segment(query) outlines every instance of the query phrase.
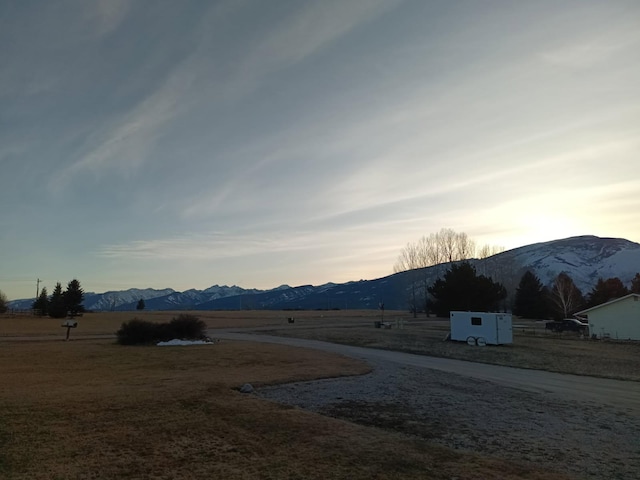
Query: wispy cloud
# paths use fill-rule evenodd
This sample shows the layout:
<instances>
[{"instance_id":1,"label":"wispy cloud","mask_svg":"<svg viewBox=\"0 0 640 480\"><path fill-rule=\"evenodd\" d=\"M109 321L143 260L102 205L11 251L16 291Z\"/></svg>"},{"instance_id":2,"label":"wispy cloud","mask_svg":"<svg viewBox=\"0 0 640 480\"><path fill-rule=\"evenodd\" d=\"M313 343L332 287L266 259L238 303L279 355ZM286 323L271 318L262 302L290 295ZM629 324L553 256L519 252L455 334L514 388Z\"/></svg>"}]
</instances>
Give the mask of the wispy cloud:
<instances>
[{"instance_id":1,"label":"wispy cloud","mask_svg":"<svg viewBox=\"0 0 640 480\"><path fill-rule=\"evenodd\" d=\"M161 86L130 110L112 120L100 130L94 133L88 138L86 151L74 162L52 179L50 186L53 191L57 191L71 183L77 175L88 173L100 178L106 171L113 171L125 178L129 178L149 160L149 154L162 134L162 129L185 109L180 100L188 93L191 84L198 72L196 55L191 55L177 65Z\"/></svg>"},{"instance_id":2,"label":"wispy cloud","mask_svg":"<svg viewBox=\"0 0 640 480\"><path fill-rule=\"evenodd\" d=\"M282 68L298 62L306 58L345 35L356 27L373 19L400 4L402 0L371 0L364 2L357 0L328 0L321 2L306 3L301 10L287 17L268 34L259 44L252 55L244 62L244 70L250 74Z\"/></svg>"},{"instance_id":3,"label":"wispy cloud","mask_svg":"<svg viewBox=\"0 0 640 480\"><path fill-rule=\"evenodd\" d=\"M176 66L161 86L133 108L112 120L88 139L87 147L80 157L51 181L51 189L56 191L68 185L77 174L90 173L99 178L105 171L113 171L126 178L136 173L149 159L149 154L165 128L181 113L198 104L190 88L197 81L208 97L209 109L215 109L217 101L229 102L234 95L228 96L234 90L244 96L257 87L266 75L300 61L344 35L357 26L372 19L396 5L398 1L377 0L372 2L338 1L306 5L297 12L284 19L281 24L267 33L265 37L255 39L255 49L239 59L233 73L224 80L213 72L208 57L213 39L203 34L195 35L201 42L193 52ZM102 24L102 30L107 31L116 27L126 14L128 4L122 1L112 5L108 2L99 4L95 11ZM205 17L198 28L204 30L214 27L224 19L225 8L215 6ZM253 168L258 171L268 160L264 157ZM207 86L202 75L214 75Z\"/></svg>"},{"instance_id":4,"label":"wispy cloud","mask_svg":"<svg viewBox=\"0 0 640 480\"><path fill-rule=\"evenodd\" d=\"M244 257L259 254L298 251L318 247L328 240L326 235L313 232L277 232L246 233L227 233L215 232L207 234L197 233L153 240L141 240L124 243L101 246L96 253L100 256L110 258L139 259L185 259L212 260L235 257Z\"/></svg>"},{"instance_id":5,"label":"wispy cloud","mask_svg":"<svg viewBox=\"0 0 640 480\"><path fill-rule=\"evenodd\" d=\"M90 15L96 23L96 27L95 32L99 35L104 35L109 33L116 29L125 18L130 8L132 0L95 0L87 5L94 8Z\"/></svg>"},{"instance_id":6,"label":"wispy cloud","mask_svg":"<svg viewBox=\"0 0 640 480\"><path fill-rule=\"evenodd\" d=\"M241 0L139 3L134 0L67 0L32 6L30 2L14 2L10 17L0 18L3 67L0 71L0 164L0 204L6 205L2 233L8 251L28 253L11 258L8 272L30 272L41 277L65 276L68 268L98 272L117 289L123 277L170 283L178 276L185 282L227 281L228 272L251 283L353 279L389 272L399 247L444 226L482 236L480 242L514 245L570 232L563 225L595 234L610 226L613 234L637 239L637 182L629 176L636 168L640 120L637 53L640 42L638 7L632 2L577 1L566 5L468 1L462 9L445 2L409 2L398 0L331 0L316 2ZM40 234L64 223L55 239Z\"/></svg>"},{"instance_id":7,"label":"wispy cloud","mask_svg":"<svg viewBox=\"0 0 640 480\"><path fill-rule=\"evenodd\" d=\"M539 57L549 64L571 68L580 69L595 67L623 51L636 52L640 43L640 31L638 31L638 22L620 29L603 33L596 33L567 43L550 50L541 53Z\"/></svg>"},{"instance_id":8,"label":"wispy cloud","mask_svg":"<svg viewBox=\"0 0 640 480\"><path fill-rule=\"evenodd\" d=\"M267 30L257 34L251 47L240 57L231 77L232 81L223 85L226 99L240 98L254 92L268 76L286 70L329 47L357 28L369 22L401 4L405 0L371 0L364 2L357 0L326 0L328 1L297 3L295 8Z\"/></svg>"}]
</instances>

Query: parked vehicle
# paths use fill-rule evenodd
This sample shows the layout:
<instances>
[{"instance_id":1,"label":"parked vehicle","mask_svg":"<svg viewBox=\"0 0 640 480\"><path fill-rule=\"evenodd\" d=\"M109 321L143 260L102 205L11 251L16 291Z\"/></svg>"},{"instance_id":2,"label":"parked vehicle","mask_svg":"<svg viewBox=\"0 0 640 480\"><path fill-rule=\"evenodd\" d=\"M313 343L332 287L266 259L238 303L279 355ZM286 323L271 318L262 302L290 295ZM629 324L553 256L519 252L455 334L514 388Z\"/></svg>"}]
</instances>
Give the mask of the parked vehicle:
<instances>
[{"instance_id":1,"label":"parked vehicle","mask_svg":"<svg viewBox=\"0 0 640 480\"><path fill-rule=\"evenodd\" d=\"M576 319L562 319L564 320L547 322L545 325L545 329L553 331L558 333L567 331L581 333L586 333L588 330L588 324L581 322Z\"/></svg>"}]
</instances>

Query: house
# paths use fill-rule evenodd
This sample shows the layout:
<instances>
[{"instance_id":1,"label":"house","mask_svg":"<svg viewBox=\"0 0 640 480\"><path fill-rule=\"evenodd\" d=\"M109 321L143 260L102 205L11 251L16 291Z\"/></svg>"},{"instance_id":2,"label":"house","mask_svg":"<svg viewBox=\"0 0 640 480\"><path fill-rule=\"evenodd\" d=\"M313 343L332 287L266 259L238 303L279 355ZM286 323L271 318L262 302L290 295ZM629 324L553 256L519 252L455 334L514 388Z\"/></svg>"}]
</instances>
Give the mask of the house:
<instances>
[{"instance_id":1,"label":"house","mask_svg":"<svg viewBox=\"0 0 640 480\"><path fill-rule=\"evenodd\" d=\"M595 336L599 338L608 338L626 340L640 340L640 294L630 294L576 313L575 316L586 320L589 325L589 331L591 336Z\"/></svg>"},{"instance_id":2,"label":"house","mask_svg":"<svg viewBox=\"0 0 640 480\"><path fill-rule=\"evenodd\" d=\"M513 343L512 328L512 315L504 313L474 312L452 311L450 314L450 339L456 341L465 341L471 345L484 345L489 344L493 345L508 344Z\"/></svg>"}]
</instances>

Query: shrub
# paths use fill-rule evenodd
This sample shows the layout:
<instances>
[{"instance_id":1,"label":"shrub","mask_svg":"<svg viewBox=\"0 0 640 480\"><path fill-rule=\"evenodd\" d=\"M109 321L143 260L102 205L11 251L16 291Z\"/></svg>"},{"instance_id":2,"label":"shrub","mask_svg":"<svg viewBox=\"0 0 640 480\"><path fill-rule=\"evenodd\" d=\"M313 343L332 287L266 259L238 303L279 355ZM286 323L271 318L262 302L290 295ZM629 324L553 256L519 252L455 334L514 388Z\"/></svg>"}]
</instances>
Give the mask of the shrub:
<instances>
[{"instance_id":1,"label":"shrub","mask_svg":"<svg viewBox=\"0 0 640 480\"><path fill-rule=\"evenodd\" d=\"M157 324L135 318L128 322L123 322L121 328L116 332L117 338L117 342L122 345L131 345L150 344L158 341L157 338L159 331Z\"/></svg>"},{"instance_id":2,"label":"shrub","mask_svg":"<svg viewBox=\"0 0 640 480\"><path fill-rule=\"evenodd\" d=\"M174 339L191 340L203 338L205 336L206 324L195 316L186 314L181 314L177 318L173 318L169 323L156 323L145 321L135 318L128 322L124 322L121 327L116 333L117 337L117 342L122 345L141 345L154 344L161 341L168 341Z\"/></svg>"},{"instance_id":3,"label":"shrub","mask_svg":"<svg viewBox=\"0 0 640 480\"><path fill-rule=\"evenodd\" d=\"M206 326L205 322L192 315L186 314L180 314L177 318L173 318L169 324L169 330L171 334L171 339L175 338L180 339L199 339L205 336Z\"/></svg>"}]
</instances>

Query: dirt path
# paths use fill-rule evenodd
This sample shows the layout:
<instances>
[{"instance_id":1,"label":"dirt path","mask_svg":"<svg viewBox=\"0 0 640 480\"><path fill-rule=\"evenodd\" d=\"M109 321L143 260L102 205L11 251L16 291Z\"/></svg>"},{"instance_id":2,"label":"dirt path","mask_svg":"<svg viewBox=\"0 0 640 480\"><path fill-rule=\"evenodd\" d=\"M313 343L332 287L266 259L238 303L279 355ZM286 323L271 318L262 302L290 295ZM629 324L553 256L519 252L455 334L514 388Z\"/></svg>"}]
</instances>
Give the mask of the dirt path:
<instances>
[{"instance_id":1,"label":"dirt path","mask_svg":"<svg viewBox=\"0 0 640 480\"><path fill-rule=\"evenodd\" d=\"M564 374L535 370L524 369L418 355L400 352L358 347L312 340L235 332L224 330L210 331L211 336L217 338L265 342L324 350L366 360L377 360L426 369L433 369L457 374L535 393L542 393L571 401L586 402L615 406L628 413L640 416L640 383Z\"/></svg>"},{"instance_id":2,"label":"dirt path","mask_svg":"<svg viewBox=\"0 0 640 480\"><path fill-rule=\"evenodd\" d=\"M636 480L640 469L640 383L558 374L335 344L324 342L217 330L210 333L215 338L267 342L324 350L362 359L372 364L373 372L367 375L297 383L258 389L261 397L362 424L396 431L454 448L543 466L581 478L592 480L608 478Z\"/></svg>"}]
</instances>

